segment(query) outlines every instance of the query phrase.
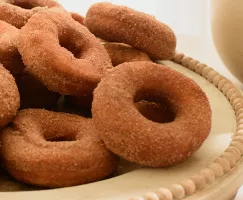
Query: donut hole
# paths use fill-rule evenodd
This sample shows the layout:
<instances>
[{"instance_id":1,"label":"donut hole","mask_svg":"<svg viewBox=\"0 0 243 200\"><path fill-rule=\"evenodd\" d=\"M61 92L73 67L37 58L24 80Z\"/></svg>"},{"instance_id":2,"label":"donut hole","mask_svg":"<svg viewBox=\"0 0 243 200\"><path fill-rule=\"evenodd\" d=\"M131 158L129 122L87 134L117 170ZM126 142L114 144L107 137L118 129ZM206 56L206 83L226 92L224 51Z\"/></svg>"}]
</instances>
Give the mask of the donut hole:
<instances>
[{"instance_id":1,"label":"donut hole","mask_svg":"<svg viewBox=\"0 0 243 200\"><path fill-rule=\"evenodd\" d=\"M59 43L61 47L65 48L65 49L73 54L75 58L79 59L81 56L81 48L78 47L70 38L66 39L62 38L59 38Z\"/></svg>"},{"instance_id":2,"label":"donut hole","mask_svg":"<svg viewBox=\"0 0 243 200\"><path fill-rule=\"evenodd\" d=\"M135 104L136 109L146 118L154 122L161 123L169 123L174 121L176 117L175 113L173 110L171 105L167 99L152 95L150 93L148 94L141 92L139 92L136 97L134 102Z\"/></svg>"},{"instance_id":3,"label":"donut hole","mask_svg":"<svg viewBox=\"0 0 243 200\"><path fill-rule=\"evenodd\" d=\"M45 134L44 137L46 141L51 142L67 142L76 141L76 135L72 134L63 135L59 135Z\"/></svg>"},{"instance_id":4,"label":"donut hole","mask_svg":"<svg viewBox=\"0 0 243 200\"><path fill-rule=\"evenodd\" d=\"M20 7L24 9L32 9L36 7L38 7L38 6L33 4L29 2L14 1L12 4L13 5Z\"/></svg>"}]
</instances>

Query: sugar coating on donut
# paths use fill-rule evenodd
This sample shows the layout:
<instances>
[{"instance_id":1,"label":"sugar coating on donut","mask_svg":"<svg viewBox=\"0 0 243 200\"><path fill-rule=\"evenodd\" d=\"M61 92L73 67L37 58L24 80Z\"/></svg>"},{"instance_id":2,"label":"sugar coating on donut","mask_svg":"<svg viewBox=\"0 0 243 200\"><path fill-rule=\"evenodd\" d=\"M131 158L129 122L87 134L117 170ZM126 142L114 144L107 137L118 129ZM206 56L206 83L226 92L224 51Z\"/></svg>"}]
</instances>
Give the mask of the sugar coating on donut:
<instances>
[{"instance_id":1,"label":"sugar coating on donut","mask_svg":"<svg viewBox=\"0 0 243 200\"><path fill-rule=\"evenodd\" d=\"M113 66L116 66L125 62L145 61L151 61L148 55L147 54L128 45L120 43L105 43L104 46L110 57L112 62Z\"/></svg>"},{"instance_id":2,"label":"sugar coating on donut","mask_svg":"<svg viewBox=\"0 0 243 200\"><path fill-rule=\"evenodd\" d=\"M73 19L83 25L84 17L77 13L72 12L70 13Z\"/></svg>"},{"instance_id":3,"label":"sugar coating on donut","mask_svg":"<svg viewBox=\"0 0 243 200\"><path fill-rule=\"evenodd\" d=\"M63 187L83 184L99 180L106 177L114 170L115 164L115 157L106 149L96 133L91 120L76 115L72 115L64 113L57 113L49 111L37 109L28 109L20 111L10 127L4 129L1 136L3 164L10 174L19 180L26 183L49 188Z\"/></svg>"},{"instance_id":4,"label":"sugar coating on donut","mask_svg":"<svg viewBox=\"0 0 243 200\"><path fill-rule=\"evenodd\" d=\"M13 77L0 63L0 106L1 104L0 111L0 128L4 127L6 125L13 120L13 119L17 113L20 103L20 99L17 86Z\"/></svg>"},{"instance_id":5,"label":"sugar coating on donut","mask_svg":"<svg viewBox=\"0 0 243 200\"><path fill-rule=\"evenodd\" d=\"M125 63L114 68L105 76L95 90L92 106L93 119L101 137L108 149L127 160L146 166L157 167L169 166L183 161L193 154L203 143L209 134L211 129L211 110L209 102L205 94L202 90L194 81L171 68L149 62L134 62L132 63ZM157 123L147 119L136 109L134 102L141 100L145 100L159 102L165 98L168 102L175 115L174 121L167 123Z\"/></svg>"},{"instance_id":6,"label":"sugar coating on donut","mask_svg":"<svg viewBox=\"0 0 243 200\"><path fill-rule=\"evenodd\" d=\"M93 34L89 32L87 28L77 23L68 15L53 9L48 9L50 10L41 11L34 15L22 29L21 28L18 49L29 72L38 79L51 90L60 94L77 96L83 94L90 95L108 68L112 68L110 59L104 47L99 42Z\"/></svg>"},{"instance_id":7,"label":"sugar coating on donut","mask_svg":"<svg viewBox=\"0 0 243 200\"><path fill-rule=\"evenodd\" d=\"M19 31L18 29L11 25L5 22L0 20L0 63L2 63L5 68L10 71L13 76L14 74L14 76L22 71L25 67L22 61L21 56L18 51L17 46Z\"/></svg>"},{"instance_id":8,"label":"sugar coating on donut","mask_svg":"<svg viewBox=\"0 0 243 200\"><path fill-rule=\"evenodd\" d=\"M176 44L176 39L175 35L169 26L163 23L158 21L153 17L147 14L133 10L133 9L123 6L117 6L110 3L96 3L91 6L88 11L85 18L84 23L89 29L93 33L98 37L111 42L118 42L128 44L147 53L154 59L169 59L173 58L175 52Z\"/></svg>"},{"instance_id":9,"label":"sugar coating on donut","mask_svg":"<svg viewBox=\"0 0 243 200\"><path fill-rule=\"evenodd\" d=\"M0 20L6 21L7 22L18 28L20 28L24 26L27 22L29 18L37 12L48 8L56 8L60 9L64 11L64 9L57 1L53 0L1 0L0 3Z\"/></svg>"},{"instance_id":10,"label":"sugar coating on donut","mask_svg":"<svg viewBox=\"0 0 243 200\"><path fill-rule=\"evenodd\" d=\"M11 29L12 29L12 26L9 24L1 20L0 21L0 34L3 34L6 30Z\"/></svg>"}]
</instances>

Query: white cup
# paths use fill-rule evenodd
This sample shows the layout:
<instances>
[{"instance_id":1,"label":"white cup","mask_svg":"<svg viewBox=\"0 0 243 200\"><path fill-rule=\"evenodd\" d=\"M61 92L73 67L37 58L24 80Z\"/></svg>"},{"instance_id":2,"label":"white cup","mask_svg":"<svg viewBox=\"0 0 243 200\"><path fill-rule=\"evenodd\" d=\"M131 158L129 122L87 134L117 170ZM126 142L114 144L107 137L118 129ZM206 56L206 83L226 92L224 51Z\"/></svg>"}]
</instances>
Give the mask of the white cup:
<instances>
[{"instance_id":1,"label":"white cup","mask_svg":"<svg viewBox=\"0 0 243 200\"><path fill-rule=\"evenodd\" d=\"M211 0L211 27L214 44L221 59L229 70L237 79L243 83L243 0Z\"/></svg>"}]
</instances>

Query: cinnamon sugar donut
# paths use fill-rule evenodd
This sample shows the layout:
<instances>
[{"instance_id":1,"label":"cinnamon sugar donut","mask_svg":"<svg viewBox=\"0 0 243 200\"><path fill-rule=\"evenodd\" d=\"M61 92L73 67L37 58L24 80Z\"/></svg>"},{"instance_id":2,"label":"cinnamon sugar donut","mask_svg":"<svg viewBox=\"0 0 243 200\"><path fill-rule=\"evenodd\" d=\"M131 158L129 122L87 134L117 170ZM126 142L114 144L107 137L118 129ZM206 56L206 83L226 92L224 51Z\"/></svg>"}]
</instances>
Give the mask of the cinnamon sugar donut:
<instances>
[{"instance_id":1,"label":"cinnamon sugar donut","mask_svg":"<svg viewBox=\"0 0 243 200\"><path fill-rule=\"evenodd\" d=\"M11 25L5 22L0 20L0 63L2 63L6 69L10 71L13 76L14 74L14 76L22 71L25 67L22 61L21 56L18 51L17 46L19 31L18 29Z\"/></svg>"},{"instance_id":2,"label":"cinnamon sugar donut","mask_svg":"<svg viewBox=\"0 0 243 200\"><path fill-rule=\"evenodd\" d=\"M77 96L83 94L91 94L108 68L112 68L111 62L109 57L103 46L99 42L94 35L89 32L87 28L77 23L68 15L63 15L63 13L53 9L41 11L30 18L27 24L21 29L18 49L29 72L33 75L51 90L60 94Z\"/></svg>"},{"instance_id":3,"label":"cinnamon sugar donut","mask_svg":"<svg viewBox=\"0 0 243 200\"><path fill-rule=\"evenodd\" d=\"M144 13L136 11L127 7L114 5L110 3L97 3L92 5L88 11L85 18L84 23L92 33L93 33L98 37L111 42L118 42L128 44L149 54L150 57L154 59L169 59L173 58L175 52L176 44L176 39L175 35L169 26L163 23L158 21L153 17Z\"/></svg>"},{"instance_id":4,"label":"cinnamon sugar donut","mask_svg":"<svg viewBox=\"0 0 243 200\"><path fill-rule=\"evenodd\" d=\"M71 15L73 19L83 25L84 17L78 14L79 13L70 12Z\"/></svg>"},{"instance_id":5,"label":"cinnamon sugar donut","mask_svg":"<svg viewBox=\"0 0 243 200\"><path fill-rule=\"evenodd\" d=\"M2 128L10 122L15 116L19 107L20 103L20 99L17 87L14 79L12 75L0 64L0 106L0 128Z\"/></svg>"},{"instance_id":6,"label":"cinnamon sugar donut","mask_svg":"<svg viewBox=\"0 0 243 200\"><path fill-rule=\"evenodd\" d=\"M1 0L0 3L0 20L6 21L7 22L18 28L20 28L24 26L27 22L29 18L37 12L44 9L49 8L55 8L62 9L64 12L64 9L57 1L53 0Z\"/></svg>"},{"instance_id":7,"label":"cinnamon sugar donut","mask_svg":"<svg viewBox=\"0 0 243 200\"><path fill-rule=\"evenodd\" d=\"M46 87L39 81L25 70L24 71L16 76L16 82L19 90L21 102L21 106L20 107L21 109L30 108L43 108L50 109L56 105L60 96L59 94L51 91Z\"/></svg>"},{"instance_id":8,"label":"cinnamon sugar donut","mask_svg":"<svg viewBox=\"0 0 243 200\"><path fill-rule=\"evenodd\" d=\"M125 62L146 61L151 61L148 55L145 53L139 50L133 48L128 45L120 43L105 43L104 46L108 53L111 59L113 66L116 66Z\"/></svg>"},{"instance_id":9,"label":"cinnamon sugar donut","mask_svg":"<svg viewBox=\"0 0 243 200\"><path fill-rule=\"evenodd\" d=\"M101 138L109 150L129 161L137 163L145 166L158 167L169 166L183 161L194 153L202 144L209 134L211 127L211 110L209 102L206 96L202 90L193 80L174 70L167 67L149 62L135 62L131 63L125 63L111 70L102 80L94 92L94 99L92 105L93 120ZM164 101L168 102L175 116L174 121L169 123L157 123L147 119L136 109L134 102L145 100L159 103Z\"/></svg>"},{"instance_id":10,"label":"cinnamon sugar donut","mask_svg":"<svg viewBox=\"0 0 243 200\"><path fill-rule=\"evenodd\" d=\"M26 72L24 64L23 64L21 56L17 48L17 44L19 35L19 29L5 22L0 20L0 61L7 70L9 70L12 75L16 78L16 82L18 87L21 99L21 108L48 108L56 103L60 95L50 91L42 84L32 76Z\"/></svg>"},{"instance_id":11,"label":"cinnamon sugar donut","mask_svg":"<svg viewBox=\"0 0 243 200\"><path fill-rule=\"evenodd\" d=\"M11 125L3 130L1 135L3 164L11 175L22 182L39 186L50 188L73 186L100 180L109 175L113 170L115 166L115 160L114 155L107 150L96 134L91 120L74 115L67 114L35 109L27 109L19 112L16 118Z\"/></svg>"}]
</instances>

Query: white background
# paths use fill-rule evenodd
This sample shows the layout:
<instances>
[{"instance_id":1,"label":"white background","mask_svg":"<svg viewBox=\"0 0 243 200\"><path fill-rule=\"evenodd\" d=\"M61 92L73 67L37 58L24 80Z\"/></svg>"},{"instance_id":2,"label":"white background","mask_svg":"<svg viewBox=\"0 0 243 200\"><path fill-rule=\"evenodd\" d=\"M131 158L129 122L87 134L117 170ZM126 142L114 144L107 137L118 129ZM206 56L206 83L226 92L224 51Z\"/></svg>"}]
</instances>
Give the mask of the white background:
<instances>
[{"instance_id":1,"label":"white background","mask_svg":"<svg viewBox=\"0 0 243 200\"><path fill-rule=\"evenodd\" d=\"M148 0L143 1L139 0L109 0L106 2L110 2L116 4L129 6L130 7L143 12L154 15L159 20L166 23L174 30L177 35L189 35L198 36L202 37L210 35L209 16L209 0ZM92 3L99 2L103 2L98 0L80 0L82 1L74 0L58 0L67 10L77 12L84 16Z\"/></svg>"}]
</instances>

